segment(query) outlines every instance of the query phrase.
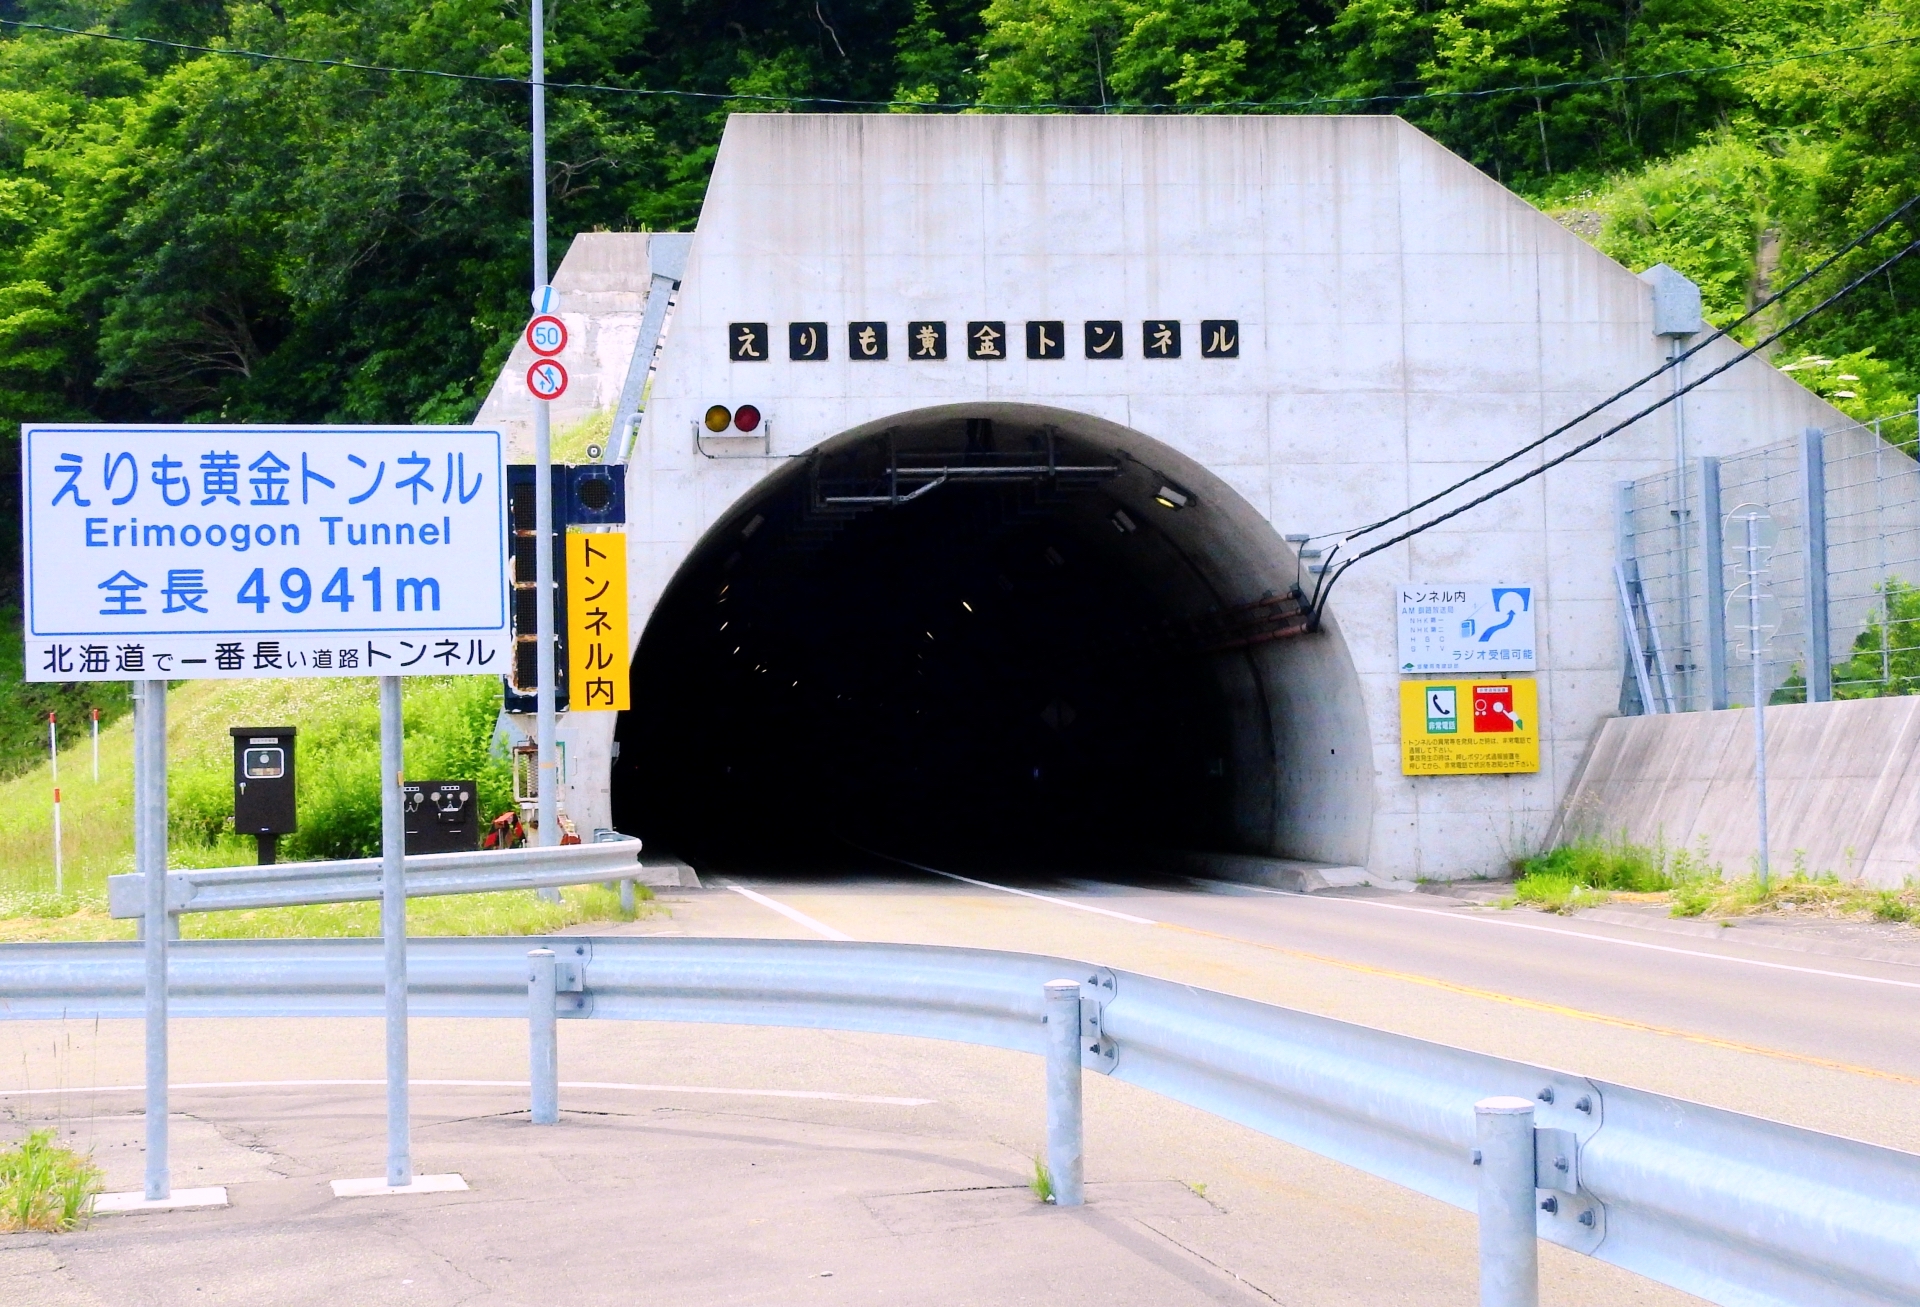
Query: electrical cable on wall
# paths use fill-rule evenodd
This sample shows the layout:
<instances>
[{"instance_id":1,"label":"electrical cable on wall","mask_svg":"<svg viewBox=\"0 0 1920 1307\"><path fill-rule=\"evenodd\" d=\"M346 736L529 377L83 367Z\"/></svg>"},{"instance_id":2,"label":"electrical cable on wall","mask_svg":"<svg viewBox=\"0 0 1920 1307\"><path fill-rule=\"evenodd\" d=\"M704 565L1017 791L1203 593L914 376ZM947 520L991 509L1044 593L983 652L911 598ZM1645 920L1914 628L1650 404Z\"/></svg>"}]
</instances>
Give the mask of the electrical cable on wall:
<instances>
[{"instance_id":1,"label":"electrical cable on wall","mask_svg":"<svg viewBox=\"0 0 1920 1307\"><path fill-rule=\"evenodd\" d=\"M1317 629L1334 584L1355 564L1499 497L1625 430L1754 355L1827 310L1866 283L1882 275L1920 248L1920 238L1916 238L1887 258L1736 355L1627 418L1520 475L1471 500L1352 555L1334 569L1330 553L1327 570L1322 572L1309 603L1309 629Z\"/></svg>"},{"instance_id":2,"label":"electrical cable on wall","mask_svg":"<svg viewBox=\"0 0 1920 1307\"><path fill-rule=\"evenodd\" d=\"M1487 476L1540 447L1675 368L1740 327L1758 317L1855 250L1883 232L1920 201L1919 192L1822 261L1808 269L1734 321L1703 336L1699 342L1667 359L1662 365L1537 438L1454 483L1402 509L1360 527L1345 531L1323 533L1308 539L1338 538L1342 545L1399 521Z\"/></svg>"}]
</instances>

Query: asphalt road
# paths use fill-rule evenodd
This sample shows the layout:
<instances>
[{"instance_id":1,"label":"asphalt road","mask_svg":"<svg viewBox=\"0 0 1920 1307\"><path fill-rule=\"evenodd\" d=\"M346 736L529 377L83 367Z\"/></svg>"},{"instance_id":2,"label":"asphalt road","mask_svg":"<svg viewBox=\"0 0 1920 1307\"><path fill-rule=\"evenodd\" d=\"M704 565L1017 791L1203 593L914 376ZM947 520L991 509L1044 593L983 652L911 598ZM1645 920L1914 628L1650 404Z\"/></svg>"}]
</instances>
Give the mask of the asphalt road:
<instances>
[{"instance_id":1,"label":"asphalt road","mask_svg":"<svg viewBox=\"0 0 1920 1307\"><path fill-rule=\"evenodd\" d=\"M903 867L835 876L723 875L709 878L717 889L670 904L673 927L699 934L812 934L1050 952L1173 978L1314 1012L1917 1151L1920 1143L1920 941L1909 927L1838 927L1819 922L1719 926L1648 918L1638 925L1479 906L1436 895L1359 890L1309 896L1214 883L999 876L969 868L969 881ZM771 905L797 912L818 926L811 930Z\"/></svg>"}]
</instances>

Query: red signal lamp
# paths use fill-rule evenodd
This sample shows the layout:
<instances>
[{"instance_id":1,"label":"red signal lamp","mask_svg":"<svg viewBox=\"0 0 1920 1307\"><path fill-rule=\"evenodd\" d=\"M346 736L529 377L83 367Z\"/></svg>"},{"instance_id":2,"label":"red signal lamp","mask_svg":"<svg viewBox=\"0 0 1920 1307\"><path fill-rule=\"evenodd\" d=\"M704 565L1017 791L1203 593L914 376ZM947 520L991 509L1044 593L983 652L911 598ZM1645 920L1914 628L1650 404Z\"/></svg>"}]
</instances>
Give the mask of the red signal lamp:
<instances>
[{"instance_id":1,"label":"red signal lamp","mask_svg":"<svg viewBox=\"0 0 1920 1307\"><path fill-rule=\"evenodd\" d=\"M762 415L756 406L745 404L736 409L733 415L733 424L740 432L751 432L757 429L762 420Z\"/></svg>"}]
</instances>

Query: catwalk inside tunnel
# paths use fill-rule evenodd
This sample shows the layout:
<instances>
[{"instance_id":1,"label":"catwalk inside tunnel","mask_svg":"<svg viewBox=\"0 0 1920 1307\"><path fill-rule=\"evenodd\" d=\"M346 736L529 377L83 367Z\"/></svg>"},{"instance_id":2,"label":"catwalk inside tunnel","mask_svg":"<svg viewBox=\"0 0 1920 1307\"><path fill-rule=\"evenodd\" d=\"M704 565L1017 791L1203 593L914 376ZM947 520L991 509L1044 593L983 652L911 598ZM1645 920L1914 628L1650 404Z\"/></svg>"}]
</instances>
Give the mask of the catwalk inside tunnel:
<instances>
[{"instance_id":1,"label":"catwalk inside tunnel","mask_svg":"<svg viewBox=\"0 0 1920 1307\"><path fill-rule=\"evenodd\" d=\"M844 853L848 842L911 856L1104 856L1186 849L1269 851L1286 842L1287 786L1302 774L1289 755L1316 749L1337 769L1342 744L1318 711L1296 721L1286 677L1310 675L1325 634L1303 635L1291 555L1263 521L1267 548L1223 547L1223 536L1250 530L1244 502L1139 436L1005 410L991 416L939 413L848 435L776 472L726 514L686 560L649 621L633 665L633 709L621 719L613 785L616 824L697 863L795 865Z\"/></svg>"}]
</instances>

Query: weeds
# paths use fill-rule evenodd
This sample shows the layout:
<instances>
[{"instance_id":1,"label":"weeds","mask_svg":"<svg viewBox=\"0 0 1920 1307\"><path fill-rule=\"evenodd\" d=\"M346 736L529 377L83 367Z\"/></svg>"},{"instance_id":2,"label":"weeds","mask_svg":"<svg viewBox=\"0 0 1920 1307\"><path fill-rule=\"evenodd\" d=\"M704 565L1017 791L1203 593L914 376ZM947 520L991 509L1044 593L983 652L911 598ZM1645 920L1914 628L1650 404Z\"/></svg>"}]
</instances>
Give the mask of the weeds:
<instances>
[{"instance_id":1,"label":"weeds","mask_svg":"<svg viewBox=\"0 0 1920 1307\"><path fill-rule=\"evenodd\" d=\"M1521 862L1512 901L1563 914L1606 902L1616 893L1647 894L1673 893L1702 882L1719 879L1719 866L1705 863L1704 850L1697 855L1685 849L1669 850L1663 843L1650 846L1634 844L1624 840L1582 839Z\"/></svg>"},{"instance_id":2,"label":"weeds","mask_svg":"<svg viewBox=\"0 0 1920 1307\"><path fill-rule=\"evenodd\" d=\"M1044 1160L1036 1155L1033 1161L1033 1175L1029 1182L1029 1188L1038 1200L1045 1203L1055 1202L1055 1190L1050 1171Z\"/></svg>"},{"instance_id":3,"label":"weeds","mask_svg":"<svg viewBox=\"0 0 1920 1307\"><path fill-rule=\"evenodd\" d=\"M1808 869L1804 853L1796 852L1789 871L1771 876L1763 886L1756 870L1740 877L1727 877L1721 865L1707 861L1704 844L1699 851L1590 839L1575 842L1522 862L1507 907L1523 904L1565 915L1627 894L1642 902L1665 902L1672 917L1734 917L1763 912L1789 912L1905 923L1920 920L1920 892L1911 884L1897 890L1875 888Z\"/></svg>"},{"instance_id":4,"label":"weeds","mask_svg":"<svg viewBox=\"0 0 1920 1307\"><path fill-rule=\"evenodd\" d=\"M103 1173L91 1160L55 1143L53 1130L33 1131L14 1148L0 1151L0 1231L34 1231L57 1232L73 1229L85 1221L94 1197L102 1190Z\"/></svg>"}]
</instances>

